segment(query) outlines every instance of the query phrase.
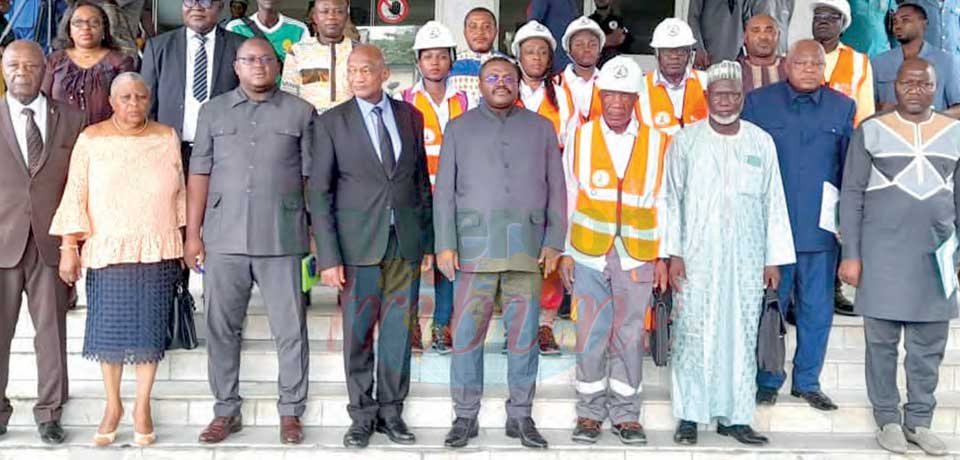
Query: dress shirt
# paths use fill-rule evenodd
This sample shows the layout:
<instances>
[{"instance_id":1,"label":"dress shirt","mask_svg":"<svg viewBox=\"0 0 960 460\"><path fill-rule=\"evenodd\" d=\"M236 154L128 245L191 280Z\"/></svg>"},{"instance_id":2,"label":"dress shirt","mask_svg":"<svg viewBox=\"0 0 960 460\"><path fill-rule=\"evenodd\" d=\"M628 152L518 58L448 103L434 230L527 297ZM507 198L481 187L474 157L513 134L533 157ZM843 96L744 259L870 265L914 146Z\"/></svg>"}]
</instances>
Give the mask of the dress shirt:
<instances>
[{"instance_id":1,"label":"dress shirt","mask_svg":"<svg viewBox=\"0 0 960 460\"><path fill-rule=\"evenodd\" d=\"M42 138L46 143L47 135L46 131L47 123L47 101L43 94L39 94L30 104L25 106L8 94L6 97L17 142L25 164L29 166L29 158L28 154L26 126L27 118L21 111L25 108L31 108L34 112L34 118L35 122L39 128Z\"/></svg>"},{"instance_id":2,"label":"dress shirt","mask_svg":"<svg viewBox=\"0 0 960 460\"><path fill-rule=\"evenodd\" d=\"M924 41L917 56L932 64L936 73L936 88L933 101L933 108L938 111L942 111L949 107L960 103L960 83L957 72L957 58L939 49ZM885 103L896 104L895 84L897 72L904 61L903 48L897 47L876 56L870 61L874 69L876 101Z\"/></svg>"},{"instance_id":3,"label":"dress shirt","mask_svg":"<svg viewBox=\"0 0 960 460\"><path fill-rule=\"evenodd\" d=\"M917 0L927 12L927 26L924 37L925 41L942 50L956 56L960 53L960 0Z\"/></svg>"},{"instance_id":4,"label":"dress shirt","mask_svg":"<svg viewBox=\"0 0 960 460\"><path fill-rule=\"evenodd\" d=\"M377 135L377 118L373 111L374 107L380 107L382 111L382 119L390 135L393 147L395 159L399 160L400 153L402 150L402 142L389 98L384 93L377 104L372 104L358 97L356 99L363 117L369 137L378 155L382 160L383 156L380 150L380 141Z\"/></svg>"},{"instance_id":5,"label":"dress shirt","mask_svg":"<svg viewBox=\"0 0 960 460\"><path fill-rule=\"evenodd\" d=\"M895 0L849 0L852 16L852 20L849 27L844 31L841 37L842 41L860 52L865 53L871 58L891 48L892 35L887 33L886 22L888 14L896 10L897 5Z\"/></svg>"},{"instance_id":6,"label":"dress shirt","mask_svg":"<svg viewBox=\"0 0 960 460\"><path fill-rule=\"evenodd\" d=\"M545 97L545 86L546 82L542 82L540 86L535 90L528 86L526 82L521 80L520 85L520 98L525 108L532 111L537 112Z\"/></svg>"},{"instance_id":7,"label":"dress shirt","mask_svg":"<svg viewBox=\"0 0 960 460\"><path fill-rule=\"evenodd\" d=\"M798 93L785 81L752 91L746 95L742 117L769 133L775 142L795 246L797 252L810 252L836 250L836 235L819 228L819 216L821 207L823 183L828 182L839 188L848 144L853 128L854 101L838 92L822 87L811 93Z\"/></svg>"},{"instance_id":8,"label":"dress shirt","mask_svg":"<svg viewBox=\"0 0 960 460\"><path fill-rule=\"evenodd\" d=\"M654 83L657 85L662 85L666 90L673 106L674 110L674 116L681 120L682 118L685 95L686 85L687 80L690 78L690 69L687 70L680 84L675 85L666 80L658 70L655 70Z\"/></svg>"},{"instance_id":9,"label":"dress shirt","mask_svg":"<svg viewBox=\"0 0 960 460\"><path fill-rule=\"evenodd\" d=\"M410 90L414 95L418 93L423 93L426 99L430 104L439 121L441 133L445 132L447 124L450 118L449 101L458 96L459 90L453 83L448 81L446 85L446 92L443 101L438 105L425 89L422 80L416 83ZM470 107L463 107L464 112Z\"/></svg>"},{"instance_id":10,"label":"dress shirt","mask_svg":"<svg viewBox=\"0 0 960 460\"><path fill-rule=\"evenodd\" d=\"M876 111L875 107L874 92L874 76L872 66L867 67L864 83L860 88L859 92L851 97L855 101L857 110L855 119L858 123L873 115ZM848 46L843 43L839 43L837 47L831 52L826 54L825 80L829 81L829 79L836 67L839 57L841 48Z\"/></svg>"},{"instance_id":11,"label":"dress shirt","mask_svg":"<svg viewBox=\"0 0 960 460\"><path fill-rule=\"evenodd\" d=\"M589 80L585 80L575 73L573 69L573 64L569 64L564 71L564 81L566 81L571 91L575 106L582 116L588 116L589 114L592 101L594 85L599 75L599 70L595 69L594 74Z\"/></svg>"},{"instance_id":12,"label":"dress shirt","mask_svg":"<svg viewBox=\"0 0 960 460\"><path fill-rule=\"evenodd\" d=\"M183 117L182 140L186 142L193 142L195 137L198 117L201 105L209 99L212 93L213 79L213 69L215 64L214 55L216 36L216 28L205 34L206 40L205 45L207 56L207 99L198 102L193 93L194 69L195 57L200 45L198 38L199 34L186 27L187 43L185 61L186 74L185 78L184 111Z\"/></svg>"}]
</instances>

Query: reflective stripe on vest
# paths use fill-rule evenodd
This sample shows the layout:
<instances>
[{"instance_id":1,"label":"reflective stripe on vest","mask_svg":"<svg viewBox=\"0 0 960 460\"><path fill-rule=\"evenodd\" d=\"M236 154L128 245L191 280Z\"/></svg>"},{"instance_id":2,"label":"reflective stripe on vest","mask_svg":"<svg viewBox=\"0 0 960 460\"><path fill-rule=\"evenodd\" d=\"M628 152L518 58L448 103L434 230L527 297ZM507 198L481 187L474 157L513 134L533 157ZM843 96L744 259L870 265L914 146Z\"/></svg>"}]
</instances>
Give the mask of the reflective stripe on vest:
<instances>
[{"instance_id":1,"label":"reflective stripe on vest","mask_svg":"<svg viewBox=\"0 0 960 460\"><path fill-rule=\"evenodd\" d=\"M424 144L427 157L429 175L431 186L435 185L437 172L439 167L439 160L443 137L443 130L439 118L434 109L428 95L423 92L417 92L413 97L412 103L422 114L424 118ZM464 108L460 97L453 97L448 100L449 120L452 120L464 113Z\"/></svg>"},{"instance_id":2,"label":"reflective stripe on vest","mask_svg":"<svg viewBox=\"0 0 960 460\"><path fill-rule=\"evenodd\" d=\"M576 111L581 125L589 121L598 120L602 114L601 100L599 94L599 90L596 85L595 82L591 85L593 93L591 97L591 101L588 114L584 116L581 110L573 102L573 92L566 79L561 78L562 88L568 96L574 111Z\"/></svg>"},{"instance_id":3,"label":"reflective stripe on vest","mask_svg":"<svg viewBox=\"0 0 960 460\"><path fill-rule=\"evenodd\" d=\"M839 92L856 101L856 97L862 87L866 83L867 69L870 60L866 54L859 53L849 47L844 45L840 45L839 54L837 62L829 79L828 83L829 87Z\"/></svg>"},{"instance_id":4,"label":"reflective stripe on vest","mask_svg":"<svg viewBox=\"0 0 960 460\"><path fill-rule=\"evenodd\" d=\"M601 129L600 121L591 121L578 128L575 134L573 168L579 183L577 200L571 219L570 237L572 247L586 256L599 257L608 253L619 235L629 256L640 261L652 260L658 257L660 241L657 237L657 215L656 200L661 186L664 169L664 159L668 140L667 135L641 124L623 179L619 179Z\"/></svg>"},{"instance_id":5,"label":"reflective stripe on vest","mask_svg":"<svg viewBox=\"0 0 960 460\"><path fill-rule=\"evenodd\" d=\"M704 93L704 85L701 80L702 76L698 71L692 71L693 75L686 80L682 116L679 120L675 114L675 109L666 88L654 82L654 72L649 73L645 78L645 90L641 92L638 103L641 121L645 124L672 136L684 126L706 118L708 114L707 102Z\"/></svg>"}]
</instances>

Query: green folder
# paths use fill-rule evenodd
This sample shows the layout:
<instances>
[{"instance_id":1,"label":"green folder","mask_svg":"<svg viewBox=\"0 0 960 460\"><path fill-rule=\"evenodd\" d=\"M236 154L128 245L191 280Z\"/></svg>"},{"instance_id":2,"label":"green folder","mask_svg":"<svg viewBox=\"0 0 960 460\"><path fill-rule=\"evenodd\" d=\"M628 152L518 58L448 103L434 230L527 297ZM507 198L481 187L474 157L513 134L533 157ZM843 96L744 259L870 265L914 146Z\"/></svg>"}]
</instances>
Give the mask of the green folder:
<instances>
[{"instance_id":1,"label":"green folder","mask_svg":"<svg viewBox=\"0 0 960 460\"><path fill-rule=\"evenodd\" d=\"M316 283L321 279L317 268L316 255L311 254L301 259L301 288L304 293L309 292Z\"/></svg>"},{"instance_id":2,"label":"green folder","mask_svg":"<svg viewBox=\"0 0 960 460\"><path fill-rule=\"evenodd\" d=\"M954 256L958 247L958 241L956 233L955 233L938 247L935 253L936 262L944 295L948 298L958 289L958 285L957 274L954 263Z\"/></svg>"}]
</instances>

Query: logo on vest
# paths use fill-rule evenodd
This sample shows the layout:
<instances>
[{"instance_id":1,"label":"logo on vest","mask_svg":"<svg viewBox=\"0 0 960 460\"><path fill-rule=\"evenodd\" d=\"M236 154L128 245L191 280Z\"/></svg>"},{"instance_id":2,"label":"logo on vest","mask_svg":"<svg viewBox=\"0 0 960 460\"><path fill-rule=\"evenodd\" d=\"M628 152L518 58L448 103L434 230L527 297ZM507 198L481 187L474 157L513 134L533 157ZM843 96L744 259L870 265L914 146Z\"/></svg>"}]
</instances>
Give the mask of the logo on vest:
<instances>
[{"instance_id":1,"label":"logo on vest","mask_svg":"<svg viewBox=\"0 0 960 460\"><path fill-rule=\"evenodd\" d=\"M607 187L610 183L610 176L605 170L599 170L594 172L591 179L595 187Z\"/></svg>"},{"instance_id":2,"label":"logo on vest","mask_svg":"<svg viewBox=\"0 0 960 460\"><path fill-rule=\"evenodd\" d=\"M424 130L424 141L426 144L430 144L434 143L437 139L437 134L431 129L427 128L425 129Z\"/></svg>"},{"instance_id":3,"label":"logo on vest","mask_svg":"<svg viewBox=\"0 0 960 460\"><path fill-rule=\"evenodd\" d=\"M654 123L657 125L666 125L670 123L671 119L670 113L663 111L657 113L654 117Z\"/></svg>"}]
</instances>

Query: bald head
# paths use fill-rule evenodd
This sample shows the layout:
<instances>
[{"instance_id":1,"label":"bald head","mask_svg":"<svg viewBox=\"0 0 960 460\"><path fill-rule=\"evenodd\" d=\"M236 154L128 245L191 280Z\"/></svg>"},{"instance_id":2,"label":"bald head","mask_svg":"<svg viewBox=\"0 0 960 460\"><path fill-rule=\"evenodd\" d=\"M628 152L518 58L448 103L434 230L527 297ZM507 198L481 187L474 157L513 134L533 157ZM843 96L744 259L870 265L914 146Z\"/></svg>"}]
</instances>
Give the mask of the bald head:
<instances>
[{"instance_id":1,"label":"bald head","mask_svg":"<svg viewBox=\"0 0 960 460\"><path fill-rule=\"evenodd\" d=\"M820 43L814 40L807 39L795 42L790 48L787 55L787 74L789 83L797 92L812 92L819 88L824 78L825 64L825 52Z\"/></svg>"},{"instance_id":2,"label":"bald head","mask_svg":"<svg viewBox=\"0 0 960 460\"><path fill-rule=\"evenodd\" d=\"M898 80L904 75L908 73L917 72L926 73L931 81L935 83L936 81L936 73L934 67L927 61L921 58L915 57L905 60L898 70L897 77Z\"/></svg>"},{"instance_id":3,"label":"bald head","mask_svg":"<svg viewBox=\"0 0 960 460\"><path fill-rule=\"evenodd\" d=\"M390 70L386 65L384 57L380 49L375 46L367 44L355 46L349 57L347 63L348 81L353 94L357 97L375 104L382 100L382 86L390 78Z\"/></svg>"},{"instance_id":4,"label":"bald head","mask_svg":"<svg viewBox=\"0 0 960 460\"><path fill-rule=\"evenodd\" d=\"M759 14L750 18L746 24L744 38L744 45L747 51L747 56L754 58L769 58L775 55L779 44L780 32L774 19L770 16L766 14Z\"/></svg>"},{"instance_id":5,"label":"bald head","mask_svg":"<svg viewBox=\"0 0 960 460\"><path fill-rule=\"evenodd\" d=\"M259 52L265 50L272 51L273 47L271 43L265 39L256 37L245 40L238 50L238 55L240 55L242 51L250 50Z\"/></svg>"},{"instance_id":6,"label":"bald head","mask_svg":"<svg viewBox=\"0 0 960 460\"><path fill-rule=\"evenodd\" d=\"M8 45L2 55L2 70L7 89L11 96L22 103L29 104L39 95L45 68L45 62L42 49L36 42L24 40L17 40Z\"/></svg>"},{"instance_id":7,"label":"bald head","mask_svg":"<svg viewBox=\"0 0 960 460\"><path fill-rule=\"evenodd\" d=\"M240 86L249 97L256 99L268 96L276 86L276 79L279 72L279 64L275 50L269 42L260 38L252 38L245 41L238 50L234 69L240 82Z\"/></svg>"},{"instance_id":8,"label":"bald head","mask_svg":"<svg viewBox=\"0 0 960 460\"><path fill-rule=\"evenodd\" d=\"M937 87L935 70L928 62L920 58L912 58L904 61L898 71L895 87L898 112L908 117L914 117L920 120L927 118L933 105Z\"/></svg>"}]
</instances>

